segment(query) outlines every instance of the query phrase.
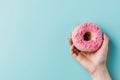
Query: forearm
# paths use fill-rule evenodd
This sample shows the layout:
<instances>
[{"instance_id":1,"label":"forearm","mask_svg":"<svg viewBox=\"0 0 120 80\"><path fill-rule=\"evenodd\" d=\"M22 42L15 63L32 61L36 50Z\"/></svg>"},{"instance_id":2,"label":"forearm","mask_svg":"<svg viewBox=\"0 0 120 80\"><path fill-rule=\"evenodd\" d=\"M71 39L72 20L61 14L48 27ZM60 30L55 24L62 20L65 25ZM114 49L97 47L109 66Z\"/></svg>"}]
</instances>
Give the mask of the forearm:
<instances>
[{"instance_id":1,"label":"forearm","mask_svg":"<svg viewBox=\"0 0 120 80\"><path fill-rule=\"evenodd\" d=\"M91 74L93 80L112 80L106 67L107 66L102 65L104 66L99 66L94 73Z\"/></svg>"}]
</instances>

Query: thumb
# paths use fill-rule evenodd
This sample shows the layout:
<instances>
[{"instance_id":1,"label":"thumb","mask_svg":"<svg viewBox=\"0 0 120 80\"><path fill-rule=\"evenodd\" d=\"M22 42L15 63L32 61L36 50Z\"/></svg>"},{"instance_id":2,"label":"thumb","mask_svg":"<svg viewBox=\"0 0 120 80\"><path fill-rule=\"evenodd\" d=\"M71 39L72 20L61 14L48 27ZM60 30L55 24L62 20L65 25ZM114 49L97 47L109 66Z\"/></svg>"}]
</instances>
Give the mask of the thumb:
<instances>
[{"instance_id":1,"label":"thumb","mask_svg":"<svg viewBox=\"0 0 120 80\"><path fill-rule=\"evenodd\" d=\"M108 37L106 33L104 33L103 36L103 42L101 48L97 51L98 55L97 53L96 55L98 59L105 60L108 52L108 45L109 41Z\"/></svg>"},{"instance_id":2,"label":"thumb","mask_svg":"<svg viewBox=\"0 0 120 80\"><path fill-rule=\"evenodd\" d=\"M108 49L108 47L109 39L106 33L104 33L103 38L103 43L101 47L103 51L109 50Z\"/></svg>"}]
</instances>

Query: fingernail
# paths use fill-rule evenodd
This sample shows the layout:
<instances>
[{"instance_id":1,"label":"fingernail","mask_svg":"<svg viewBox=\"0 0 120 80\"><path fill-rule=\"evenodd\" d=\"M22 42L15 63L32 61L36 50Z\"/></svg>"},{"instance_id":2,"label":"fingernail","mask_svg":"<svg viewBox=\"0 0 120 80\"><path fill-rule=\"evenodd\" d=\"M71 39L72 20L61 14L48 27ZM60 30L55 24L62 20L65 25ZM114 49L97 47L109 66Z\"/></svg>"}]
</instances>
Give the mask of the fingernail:
<instances>
[{"instance_id":1,"label":"fingernail","mask_svg":"<svg viewBox=\"0 0 120 80\"><path fill-rule=\"evenodd\" d=\"M108 34L104 33L105 36L108 36L106 35Z\"/></svg>"}]
</instances>

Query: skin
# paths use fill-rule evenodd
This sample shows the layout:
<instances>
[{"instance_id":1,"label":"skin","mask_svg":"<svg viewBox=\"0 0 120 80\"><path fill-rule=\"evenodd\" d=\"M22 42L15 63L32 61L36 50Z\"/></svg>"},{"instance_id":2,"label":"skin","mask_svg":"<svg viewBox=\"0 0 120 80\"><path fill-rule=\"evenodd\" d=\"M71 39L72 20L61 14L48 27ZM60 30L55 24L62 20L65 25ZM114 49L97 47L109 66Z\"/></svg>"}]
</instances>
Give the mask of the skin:
<instances>
[{"instance_id":1,"label":"skin","mask_svg":"<svg viewBox=\"0 0 120 80\"><path fill-rule=\"evenodd\" d=\"M71 36L70 37L68 40L68 41L70 45L70 52L73 57L87 70L90 74L93 80L111 80L111 78L107 69L106 64L107 55L108 51L108 47L109 39L107 35L106 34L105 32L103 35L103 41L102 45L99 50L95 51L97 52L87 53L83 52L77 49L74 45L72 41Z\"/></svg>"}]
</instances>

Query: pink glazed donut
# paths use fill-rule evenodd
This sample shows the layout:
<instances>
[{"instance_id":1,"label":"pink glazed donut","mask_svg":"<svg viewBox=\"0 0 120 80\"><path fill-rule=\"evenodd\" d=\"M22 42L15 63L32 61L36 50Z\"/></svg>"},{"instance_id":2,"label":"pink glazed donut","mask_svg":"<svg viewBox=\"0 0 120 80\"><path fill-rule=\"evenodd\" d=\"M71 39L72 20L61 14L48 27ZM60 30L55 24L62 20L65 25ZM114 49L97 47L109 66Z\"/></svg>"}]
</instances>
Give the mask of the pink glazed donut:
<instances>
[{"instance_id":1,"label":"pink glazed donut","mask_svg":"<svg viewBox=\"0 0 120 80\"><path fill-rule=\"evenodd\" d=\"M102 37L102 33L99 27L93 23L91 22L84 22L82 23L76 27L74 29L72 32L71 36L72 36L73 45L79 50L85 52L94 52L98 50L101 46L103 41Z\"/></svg>"}]
</instances>

